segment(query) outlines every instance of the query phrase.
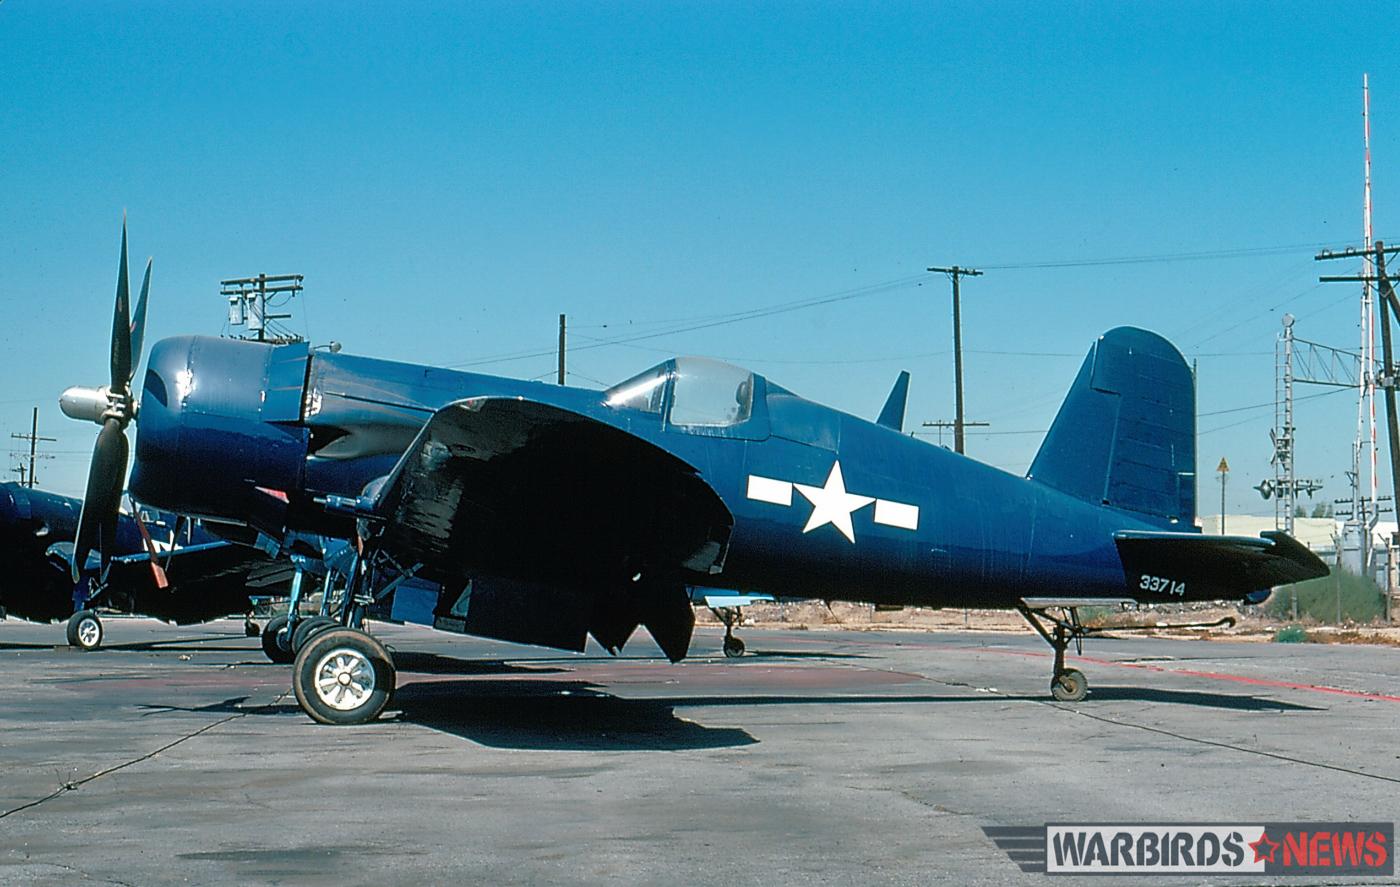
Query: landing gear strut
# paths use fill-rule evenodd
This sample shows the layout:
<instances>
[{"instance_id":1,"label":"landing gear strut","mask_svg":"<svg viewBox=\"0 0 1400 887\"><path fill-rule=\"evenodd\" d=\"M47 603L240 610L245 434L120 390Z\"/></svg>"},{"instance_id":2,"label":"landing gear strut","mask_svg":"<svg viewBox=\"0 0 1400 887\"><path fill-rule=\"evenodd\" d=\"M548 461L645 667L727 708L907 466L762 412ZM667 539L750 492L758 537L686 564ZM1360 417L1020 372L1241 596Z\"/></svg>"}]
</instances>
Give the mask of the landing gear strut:
<instances>
[{"instance_id":1,"label":"landing gear strut","mask_svg":"<svg viewBox=\"0 0 1400 887\"><path fill-rule=\"evenodd\" d=\"M1071 641L1076 645L1076 654L1082 654L1083 637L1104 632L1103 628L1086 626L1080 620L1077 606L1068 600L1055 603L1037 600L1035 606L1024 600L1016 607L1036 631L1055 650L1054 667L1051 682L1051 695L1059 702L1080 702L1087 696L1088 680L1078 669L1066 668L1064 660L1066 650ZM1236 622L1231 616L1210 622L1166 624L1159 622L1153 625L1121 626L1111 629L1115 634L1154 631L1162 629L1204 629L1233 626ZM1116 602L1112 600L1080 599L1084 605L1100 605ZM1063 616L1052 616L1048 611L1052 607L1063 612ZM1044 622L1049 622L1052 626L1048 629Z\"/></svg>"},{"instance_id":2,"label":"landing gear strut","mask_svg":"<svg viewBox=\"0 0 1400 887\"><path fill-rule=\"evenodd\" d=\"M1065 667L1065 651L1072 640L1075 644L1077 654L1082 654L1082 640L1089 631L1080 621L1076 607L1066 607L1064 617L1051 616L1046 609L1033 610L1024 604L1019 604L1018 609L1038 634L1050 644L1054 651L1054 664L1050 687L1052 698L1064 702L1078 702L1084 700L1088 691L1088 680L1081 671ZM1048 629L1042 620L1052 622L1052 628Z\"/></svg>"},{"instance_id":3,"label":"landing gear strut","mask_svg":"<svg viewBox=\"0 0 1400 887\"><path fill-rule=\"evenodd\" d=\"M292 672L292 686L300 707L317 722L333 725L358 725L374 721L388 704L396 685L396 670L389 649L361 628L371 606L387 599L404 582L413 578L422 567L421 563L405 568L368 540L346 572L346 585L337 616L319 615L303 621L294 628L291 645L295 655ZM326 592L328 600L332 582L328 573ZM326 602L322 608L332 610Z\"/></svg>"},{"instance_id":4,"label":"landing gear strut","mask_svg":"<svg viewBox=\"0 0 1400 887\"><path fill-rule=\"evenodd\" d=\"M733 635L733 628L737 625L742 624L742 608L736 607L711 607L711 612L725 624L725 634L723 644L724 655L728 658L738 658L743 656L746 648L744 642L739 638Z\"/></svg>"}]
</instances>

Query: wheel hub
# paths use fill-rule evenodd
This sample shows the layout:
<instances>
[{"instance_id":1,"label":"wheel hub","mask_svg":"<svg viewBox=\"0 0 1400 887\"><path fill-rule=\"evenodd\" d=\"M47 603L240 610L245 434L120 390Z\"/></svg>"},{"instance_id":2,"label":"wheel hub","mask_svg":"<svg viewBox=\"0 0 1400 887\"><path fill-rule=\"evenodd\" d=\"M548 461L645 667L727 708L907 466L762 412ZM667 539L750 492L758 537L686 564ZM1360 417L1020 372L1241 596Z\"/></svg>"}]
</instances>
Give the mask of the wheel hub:
<instances>
[{"instance_id":1,"label":"wheel hub","mask_svg":"<svg viewBox=\"0 0 1400 887\"><path fill-rule=\"evenodd\" d=\"M77 633L80 640L84 646L93 646L98 642L100 634L100 628L97 622L91 619L82 619L79 624Z\"/></svg>"},{"instance_id":2,"label":"wheel hub","mask_svg":"<svg viewBox=\"0 0 1400 887\"><path fill-rule=\"evenodd\" d=\"M317 696L328 706L339 711L351 711L368 702L375 689L375 672L373 664L359 652L348 648L341 648L328 652L318 661L315 671L314 685Z\"/></svg>"}]
</instances>

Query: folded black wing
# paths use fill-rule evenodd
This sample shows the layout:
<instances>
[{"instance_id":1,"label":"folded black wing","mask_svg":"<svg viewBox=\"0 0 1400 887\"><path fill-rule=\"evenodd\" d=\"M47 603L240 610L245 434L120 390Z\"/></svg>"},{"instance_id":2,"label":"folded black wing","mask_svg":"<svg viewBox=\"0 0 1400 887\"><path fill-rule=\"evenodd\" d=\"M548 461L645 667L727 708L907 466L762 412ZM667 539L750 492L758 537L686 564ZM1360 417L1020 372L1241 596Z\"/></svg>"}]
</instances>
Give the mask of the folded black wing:
<instances>
[{"instance_id":1,"label":"folded black wing","mask_svg":"<svg viewBox=\"0 0 1400 887\"><path fill-rule=\"evenodd\" d=\"M424 576L446 582L480 572L528 577L571 584L622 581L640 573L719 572L734 519L723 502L692 466L658 446L610 424L557 406L516 398L475 398L451 403L433 415L380 489L373 510L383 519L381 545L406 564L421 562Z\"/></svg>"},{"instance_id":2,"label":"folded black wing","mask_svg":"<svg viewBox=\"0 0 1400 887\"><path fill-rule=\"evenodd\" d=\"M1201 534L1147 531L1121 531L1114 537L1123 563L1129 594L1136 599L1146 601L1241 599L1264 589L1328 575L1328 567L1319 557L1284 532L1266 531L1259 537L1229 536L1209 536Z\"/></svg>"}]
</instances>

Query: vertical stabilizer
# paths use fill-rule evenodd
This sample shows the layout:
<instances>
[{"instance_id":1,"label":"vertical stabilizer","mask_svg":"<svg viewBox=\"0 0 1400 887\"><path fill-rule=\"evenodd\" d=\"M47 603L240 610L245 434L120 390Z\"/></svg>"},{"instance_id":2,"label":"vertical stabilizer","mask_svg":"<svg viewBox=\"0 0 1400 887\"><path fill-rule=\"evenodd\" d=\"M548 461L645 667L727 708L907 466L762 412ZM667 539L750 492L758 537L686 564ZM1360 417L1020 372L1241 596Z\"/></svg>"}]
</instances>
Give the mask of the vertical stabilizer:
<instances>
[{"instance_id":1,"label":"vertical stabilizer","mask_svg":"<svg viewBox=\"0 0 1400 887\"><path fill-rule=\"evenodd\" d=\"M1195 395L1193 374L1176 348L1159 335L1140 329L1121 326L1106 333L1094 343L1027 475L1039 483L1084 500L1133 512L1161 524L1184 529L1195 527Z\"/></svg>"},{"instance_id":2,"label":"vertical stabilizer","mask_svg":"<svg viewBox=\"0 0 1400 887\"><path fill-rule=\"evenodd\" d=\"M886 402L877 419L877 424L902 432L905 415L910 375L908 371L902 371L888 397Z\"/></svg>"}]
</instances>

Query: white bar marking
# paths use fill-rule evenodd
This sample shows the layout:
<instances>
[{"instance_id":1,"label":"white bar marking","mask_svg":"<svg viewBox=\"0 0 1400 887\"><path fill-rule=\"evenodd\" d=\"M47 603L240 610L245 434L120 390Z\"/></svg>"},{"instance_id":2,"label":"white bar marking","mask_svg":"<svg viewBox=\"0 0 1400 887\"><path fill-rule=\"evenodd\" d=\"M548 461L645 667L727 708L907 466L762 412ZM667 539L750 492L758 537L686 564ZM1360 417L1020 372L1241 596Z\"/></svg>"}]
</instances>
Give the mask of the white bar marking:
<instances>
[{"instance_id":1,"label":"white bar marking","mask_svg":"<svg viewBox=\"0 0 1400 887\"><path fill-rule=\"evenodd\" d=\"M747 497L753 500L790 507L792 499L792 482L784 481L753 475L749 475Z\"/></svg>"},{"instance_id":2,"label":"white bar marking","mask_svg":"<svg viewBox=\"0 0 1400 887\"><path fill-rule=\"evenodd\" d=\"M881 499L877 499L875 503L874 522L881 524L911 530L918 530L919 510L918 506Z\"/></svg>"}]
</instances>

